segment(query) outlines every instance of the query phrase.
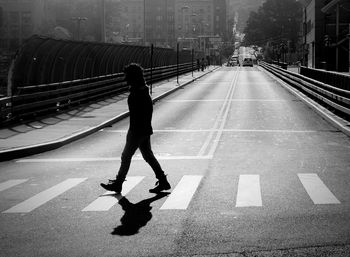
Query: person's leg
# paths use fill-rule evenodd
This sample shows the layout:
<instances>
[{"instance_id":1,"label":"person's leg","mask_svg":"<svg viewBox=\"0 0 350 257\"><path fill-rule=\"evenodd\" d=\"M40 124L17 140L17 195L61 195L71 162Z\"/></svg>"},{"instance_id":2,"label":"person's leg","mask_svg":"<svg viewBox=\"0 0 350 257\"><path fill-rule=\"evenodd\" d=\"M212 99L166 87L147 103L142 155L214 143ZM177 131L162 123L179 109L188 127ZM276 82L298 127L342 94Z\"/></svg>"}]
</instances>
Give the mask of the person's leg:
<instances>
[{"instance_id":1,"label":"person's leg","mask_svg":"<svg viewBox=\"0 0 350 257\"><path fill-rule=\"evenodd\" d=\"M163 170L162 169L151 148L150 137L151 136L146 136L142 141L139 146L139 148L144 159L151 167L153 170L157 179L160 179L164 177L165 175Z\"/></svg>"},{"instance_id":2,"label":"person's leg","mask_svg":"<svg viewBox=\"0 0 350 257\"><path fill-rule=\"evenodd\" d=\"M152 193L158 193L164 190L169 190L171 187L168 181L167 180L166 176L160 165L158 161L154 155L152 149L151 150L150 136L148 136L140 143L139 148L140 150L144 159L152 168L158 181L155 188L148 190Z\"/></svg>"},{"instance_id":3,"label":"person's leg","mask_svg":"<svg viewBox=\"0 0 350 257\"><path fill-rule=\"evenodd\" d=\"M101 183L100 185L105 189L109 191L114 191L117 193L121 193L122 189L122 185L125 180L128 171L130 166L131 160L133 155L137 149L140 142L140 140L136 137L128 133L125 146L124 147L121 158L121 165L115 180L109 180L108 184Z\"/></svg>"},{"instance_id":4,"label":"person's leg","mask_svg":"<svg viewBox=\"0 0 350 257\"><path fill-rule=\"evenodd\" d=\"M141 139L140 138L129 133L127 135L126 143L123 150L121 157L121 165L118 172L116 176L117 179L125 180L127 174L129 170L131 162L131 160L134 154L139 146Z\"/></svg>"}]
</instances>

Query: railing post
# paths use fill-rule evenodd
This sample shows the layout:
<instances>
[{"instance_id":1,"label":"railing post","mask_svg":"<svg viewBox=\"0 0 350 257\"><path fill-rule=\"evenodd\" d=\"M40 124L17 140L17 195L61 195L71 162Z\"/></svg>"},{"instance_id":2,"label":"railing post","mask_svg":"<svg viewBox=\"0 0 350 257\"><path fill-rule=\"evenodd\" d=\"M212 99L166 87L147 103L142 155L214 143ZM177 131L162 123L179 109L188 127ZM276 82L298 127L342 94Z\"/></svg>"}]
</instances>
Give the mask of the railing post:
<instances>
[{"instance_id":1,"label":"railing post","mask_svg":"<svg viewBox=\"0 0 350 257\"><path fill-rule=\"evenodd\" d=\"M153 90L152 91L153 86L153 57L154 47L152 43L151 45L151 59L150 57L151 65L151 72L150 87L150 93L152 96Z\"/></svg>"},{"instance_id":2,"label":"railing post","mask_svg":"<svg viewBox=\"0 0 350 257\"><path fill-rule=\"evenodd\" d=\"M192 47L191 54L191 63L192 67L191 65L192 69L191 67L192 73L192 78L193 76L193 70L194 66L193 68L194 56L194 50Z\"/></svg>"},{"instance_id":3,"label":"railing post","mask_svg":"<svg viewBox=\"0 0 350 257\"><path fill-rule=\"evenodd\" d=\"M177 84L179 84L179 43L177 43Z\"/></svg>"}]
</instances>

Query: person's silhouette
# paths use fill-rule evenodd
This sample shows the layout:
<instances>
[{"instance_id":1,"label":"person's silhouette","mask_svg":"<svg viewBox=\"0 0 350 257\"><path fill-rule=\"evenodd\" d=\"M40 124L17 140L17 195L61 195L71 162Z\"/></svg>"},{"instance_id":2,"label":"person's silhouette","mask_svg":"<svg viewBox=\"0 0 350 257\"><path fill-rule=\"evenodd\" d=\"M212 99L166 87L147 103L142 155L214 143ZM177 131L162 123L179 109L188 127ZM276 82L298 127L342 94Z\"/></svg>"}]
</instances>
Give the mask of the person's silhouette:
<instances>
[{"instance_id":1,"label":"person's silhouette","mask_svg":"<svg viewBox=\"0 0 350 257\"><path fill-rule=\"evenodd\" d=\"M126 139L126 144L121 156L121 165L115 180L109 180L108 184L101 183L101 185L104 189L118 193L120 193L122 189L122 185L125 179L129 169L132 157L137 149L139 148L144 159L152 168L158 181L156 183L156 187L149 190L152 193L158 193L164 190L169 190L171 187L164 172L152 151L150 137L153 133L153 131L151 123L153 111L153 105L148 86L146 85L142 67L136 63L132 63L125 67L124 72L126 81L130 87L130 94L128 98L128 104L130 116L130 124Z\"/></svg>"},{"instance_id":2,"label":"person's silhouette","mask_svg":"<svg viewBox=\"0 0 350 257\"><path fill-rule=\"evenodd\" d=\"M140 228L144 226L151 220L152 216L151 210L152 208L150 205L151 203L164 197L169 193L162 192L151 198L145 199L135 204L130 202L127 198L123 197L116 197L119 199L119 203L122 207L125 212L121 219L121 225L115 228L111 233L113 235L117 235L124 236L133 235L138 233Z\"/></svg>"}]
</instances>

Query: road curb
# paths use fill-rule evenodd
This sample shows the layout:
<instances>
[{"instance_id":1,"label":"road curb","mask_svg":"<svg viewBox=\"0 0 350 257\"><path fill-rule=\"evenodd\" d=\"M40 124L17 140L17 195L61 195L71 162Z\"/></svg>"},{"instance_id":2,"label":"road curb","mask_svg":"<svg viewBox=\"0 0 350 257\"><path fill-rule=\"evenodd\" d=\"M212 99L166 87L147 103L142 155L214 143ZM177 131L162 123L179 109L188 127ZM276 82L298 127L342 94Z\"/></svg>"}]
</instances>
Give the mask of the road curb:
<instances>
[{"instance_id":1,"label":"road curb","mask_svg":"<svg viewBox=\"0 0 350 257\"><path fill-rule=\"evenodd\" d=\"M129 116L129 111L127 111L95 126L62 138L44 143L15 148L6 150L0 151L0 162L7 161L37 154L53 150L90 135L121 120ZM154 103L193 82L214 71L222 67L219 66L205 73L182 84L152 99L153 104Z\"/></svg>"},{"instance_id":2,"label":"road curb","mask_svg":"<svg viewBox=\"0 0 350 257\"><path fill-rule=\"evenodd\" d=\"M341 131L345 134L350 137L350 128L349 126L350 124L339 117L335 115L327 109L310 98L308 97L304 94L291 86L263 68L259 66L259 69L266 73L280 84L285 88L291 93L296 96L300 99L308 106L312 109L323 118L327 121L333 126Z\"/></svg>"}]
</instances>

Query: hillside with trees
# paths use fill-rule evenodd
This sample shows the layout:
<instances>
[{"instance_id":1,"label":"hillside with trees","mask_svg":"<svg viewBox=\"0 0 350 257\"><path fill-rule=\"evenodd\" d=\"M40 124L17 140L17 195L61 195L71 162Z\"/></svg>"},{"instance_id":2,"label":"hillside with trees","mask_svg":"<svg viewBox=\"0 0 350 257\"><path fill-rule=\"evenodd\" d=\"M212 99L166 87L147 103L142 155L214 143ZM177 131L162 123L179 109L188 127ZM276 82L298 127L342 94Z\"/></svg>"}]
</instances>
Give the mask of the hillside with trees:
<instances>
[{"instance_id":1,"label":"hillside with trees","mask_svg":"<svg viewBox=\"0 0 350 257\"><path fill-rule=\"evenodd\" d=\"M260 6L262 5L265 0L228 0L229 8L230 9L229 16L231 16L227 18L232 18L237 15L237 30L241 32L243 32L244 29L246 25L246 23L249 17L250 12L255 11L257 11Z\"/></svg>"},{"instance_id":2,"label":"hillside with trees","mask_svg":"<svg viewBox=\"0 0 350 257\"><path fill-rule=\"evenodd\" d=\"M265 46L271 53L268 55L278 55L273 57L279 58L286 53L295 53L298 41L298 35L302 19L302 5L296 0L266 0L260 8L256 11L251 12L247 21L244 31L245 35L244 44L249 45L254 45Z\"/></svg>"}]
</instances>

